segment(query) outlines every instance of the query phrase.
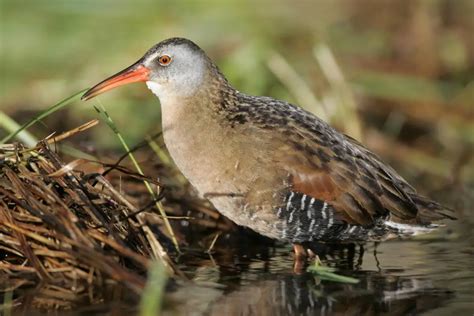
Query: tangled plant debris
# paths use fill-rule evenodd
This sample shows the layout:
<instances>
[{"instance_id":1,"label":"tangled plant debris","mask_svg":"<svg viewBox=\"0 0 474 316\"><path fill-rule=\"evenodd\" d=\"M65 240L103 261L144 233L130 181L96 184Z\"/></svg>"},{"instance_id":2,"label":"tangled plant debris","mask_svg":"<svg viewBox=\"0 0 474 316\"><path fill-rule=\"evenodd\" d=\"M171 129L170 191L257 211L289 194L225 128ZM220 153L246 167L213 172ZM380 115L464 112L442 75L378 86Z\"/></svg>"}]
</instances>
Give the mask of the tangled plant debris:
<instances>
[{"instance_id":1,"label":"tangled plant debris","mask_svg":"<svg viewBox=\"0 0 474 316\"><path fill-rule=\"evenodd\" d=\"M153 231L147 223L145 215L157 215L150 211L138 209L101 174L76 172L62 161L45 140L33 149L28 149L19 144L0 145L0 249L1 291L5 294L41 284L41 295L35 295L33 303L38 306L67 306L72 301L76 302L85 296L90 300L101 301L103 292L96 290L119 284L139 294L145 286L146 272L153 258L161 260L170 275L183 276L176 268Z\"/></svg>"}]
</instances>

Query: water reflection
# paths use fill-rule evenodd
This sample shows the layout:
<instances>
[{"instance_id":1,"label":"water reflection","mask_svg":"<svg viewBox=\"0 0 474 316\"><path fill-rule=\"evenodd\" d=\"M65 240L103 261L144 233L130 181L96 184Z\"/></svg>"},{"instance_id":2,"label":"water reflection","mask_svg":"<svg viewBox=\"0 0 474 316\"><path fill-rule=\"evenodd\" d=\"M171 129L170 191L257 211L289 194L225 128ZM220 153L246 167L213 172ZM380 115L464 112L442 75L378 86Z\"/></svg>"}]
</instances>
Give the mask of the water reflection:
<instances>
[{"instance_id":1,"label":"water reflection","mask_svg":"<svg viewBox=\"0 0 474 316\"><path fill-rule=\"evenodd\" d=\"M448 291L433 287L430 281L393 276L389 278L381 278L378 274L364 273L359 275L362 284L356 286L350 285L320 284L310 274L278 276L272 280L262 280L227 293L215 301L209 311L209 315L310 315L321 314L368 315L383 313L394 315L416 314L427 311L442 305L444 301L452 296Z\"/></svg>"},{"instance_id":2,"label":"water reflection","mask_svg":"<svg viewBox=\"0 0 474 316\"><path fill-rule=\"evenodd\" d=\"M378 246L376 256L373 245L366 245L365 249L355 245L318 245L316 249L324 264L338 268L338 274L353 276L361 281L357 285L323 281L309 273L293 274L293 259L288 245L281 245L255 235L238 232L220 239L212 256L203 253L202 246L194 251L188 248L180 259L180 267L194 281L178 283L171 281L167 288L164 300L164 315L378 315L411 315L427 312L431 315L457 314L461 315L470 314L474 308L472 300L473 294L474 274L472 245L474 236L469 234L472 228L471 224L458 226L452 230L458 234L455 238L385 242ZM136 315L139 298L123 287L112 285L101 290L102 299L88 302L86 297L69 301L49 300L53 305L61 307L61 302L73 305L70 312L61 311L59 315ZM47 294L51 295L52 288L39 289L13 297L15 314L38 315L43 314L32 307L36 299Z\"/></svg>"},{"instance_id":3,"label":"water reflection","mask_svg":"<svg viewBox=\"0 0 474 316\"><path fill-rule=\"evenodd\" d=\"M309 273L298 275L291 273L292 259L285 247L270 248L275 252L271 254L266 246L261 254L258 250L250 250L252 256L235 253L231 255L228 250L211 259L202 258L197 269L193 271L196 283L204 286L183 287L171 295L172 301L183 302L183 297L187 297L188 303L177 306L173 304L167 305L171 313L202 315L374 315L378 314L395 315L417 314L431 310L444 305L446 301L454 297L453 291L434 284L432 280L426 276L406 275L411 273L399 268L383 268L383 261L381 266L377 266L377 259L373 252L373 247L360 248L354 245L337 245L333 246L319 245L319 253L325 264L335 266L339 269L340 273L355 277L361 281L354 285L323 281ZM189 300L198 292L198 299ZM370 262L364 264L365 259Z\"/></svg>"}]
</instances>

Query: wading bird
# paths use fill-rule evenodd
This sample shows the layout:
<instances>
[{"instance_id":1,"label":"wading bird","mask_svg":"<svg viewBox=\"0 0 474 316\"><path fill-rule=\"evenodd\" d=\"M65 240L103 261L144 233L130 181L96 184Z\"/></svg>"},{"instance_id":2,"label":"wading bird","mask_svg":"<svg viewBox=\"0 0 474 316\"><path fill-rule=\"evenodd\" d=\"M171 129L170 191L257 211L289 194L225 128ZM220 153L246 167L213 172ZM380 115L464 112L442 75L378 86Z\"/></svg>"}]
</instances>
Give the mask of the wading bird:
<instances>
[{"instance_id":1,"label":"wading bird","mask_svg":"<svg viewBox=\"0 0 474 316\"><path fill-rule=\"evenodd\" d=\"M304 261L309 244L314 241L335 242L351 242L380 241L399 236L407 236L430 231L436 227L432 222L453 217L452 211L421 195L390 167L382 162L380 158L355 140L339 132L314 115L295 105L268 97L246 95L234 89L204 51L191 41L183 38L171 38L158 43L134 64L96 85L84 94L83 99L87 100L113 88L133 82L146 82L147 87L160 99L164 140L171 156L183 174L202 196L210 200L217 210L237 224L248 227L264 236L293 243L296 261Z\"/></svg>"}]
</instances>

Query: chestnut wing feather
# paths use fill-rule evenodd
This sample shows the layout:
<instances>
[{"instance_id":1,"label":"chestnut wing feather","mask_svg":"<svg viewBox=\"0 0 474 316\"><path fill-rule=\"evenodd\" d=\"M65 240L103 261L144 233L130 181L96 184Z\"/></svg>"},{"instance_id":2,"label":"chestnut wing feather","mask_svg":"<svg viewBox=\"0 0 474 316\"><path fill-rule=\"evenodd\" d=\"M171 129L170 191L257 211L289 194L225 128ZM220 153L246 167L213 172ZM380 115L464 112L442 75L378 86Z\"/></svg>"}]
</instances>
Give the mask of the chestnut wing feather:
<instances>
[{"instance_id":1,"label":"chestnut wing feather","mask_svg":"<svg viewBox=\"0 0 474 316\"><path fill-rule=\"evenodd\" d=\"M410 196L417 193L414 189L390 167L382 163L378 157L356 141L330 128L329 135L323 141L316 137L308 137L308 130L303 130L293 143L295 149L291 154L287 153L284 159L284 168L290 173L290 184L293 191L303 193L320 200L325 201L334 209L337 218L350 224L371 225L378 218L389 214L403 220L411 220L416 218L418 210Z\"/></svg>"},{"instance_id":2,"label":"chestnut wing feather","mask_svg":"<svg viewBox=\"0 0 474 316\"><path fill-rule=\"evenodd\" d=\"M314 115L292 104L266 97L253 97L240 95L239 103L241 107L239 114L245 113L245 116L251 118L254 128L265 131L264 135L268 135L269 153L271 157L269 163L276 165L289 177L289 187L284 194L291 190L302 193L319 200L327 202L336 213L336 216L350 224L371 225L378 217L390 214L393 217L408 221L416 219L418 208L411 198L417 196L416 191L390 167L383 163L380 158L355 140L339 132Z\"/></svg>"}]
</instances>

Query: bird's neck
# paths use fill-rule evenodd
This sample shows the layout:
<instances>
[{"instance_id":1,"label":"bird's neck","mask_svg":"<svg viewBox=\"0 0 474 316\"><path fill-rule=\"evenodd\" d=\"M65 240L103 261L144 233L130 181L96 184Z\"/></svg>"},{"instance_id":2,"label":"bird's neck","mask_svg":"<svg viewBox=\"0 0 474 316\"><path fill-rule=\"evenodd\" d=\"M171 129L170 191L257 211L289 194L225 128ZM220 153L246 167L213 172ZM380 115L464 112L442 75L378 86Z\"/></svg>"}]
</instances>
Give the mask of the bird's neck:
<instances>
[{"instance_id":1,"label":"bird's neck","mask_svg":"<svg viewBox=\"0 0 474 316\"><path fill-rule=\"evenodd\" d=\"M214 117L219 115L225 118L225 112L232 111L238 104L237 99L238 91L233 88L219 70L215 66L207 69L202 78L191 87L182 90L179 86L170 86L166 87L150 81L146 83L148 87L160 100L164 118L169 114L171 119L179 119L180 121L193 114L195 120L199 118L206 119L206 116Z\"/></svg>"},{"instance_id":2,"label":"bird's neck","mask_svg":"<svg viewBox=\"0 0 474 316\"><path fill-rule=\"evenodd\" d=\"M200 82L198 87L194 90L192 94L175 93L169 89L168 92L159 91L156 93L160 99L162 114L162 124L164 136L168 143L172 141L184 141L185 139L187 144L194 144L201 141L206 142L210 137L214 139L215 133L221 134L225 132L226 118L226 112L238 102L232 102L237 96L238 92L229 85L226 79L219 71L216 67L209 67ZM149 85L149 89L154 89L153 85ZM155 88L159 90L160 86ZM191 142L187 142L189 138Z\"/></svg>"},{"instance_id":3,"label":"bird's neck","mask_svg":"<svg viewBox=\"0 0 474 316\"><path fill-rule=\"evenodd\" d=\"M168 150L175 163L188 180L203 194L220 190L232 192L241 190L234 187L230 181L226 181L218 187L214 187L213 181L204 181L208 179L216 179L220 181L230 175L226 174L228 159L236 159L235 147L229 146L235 139L236 131L226 125L225 105L226 95L232 95L236 92L227 85L222 86L223 82L215 78L205 80L206 84L202 85L193 96L174 96L169 98L161 99L163 136Z\"/></svg>"}]
</instances>

